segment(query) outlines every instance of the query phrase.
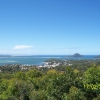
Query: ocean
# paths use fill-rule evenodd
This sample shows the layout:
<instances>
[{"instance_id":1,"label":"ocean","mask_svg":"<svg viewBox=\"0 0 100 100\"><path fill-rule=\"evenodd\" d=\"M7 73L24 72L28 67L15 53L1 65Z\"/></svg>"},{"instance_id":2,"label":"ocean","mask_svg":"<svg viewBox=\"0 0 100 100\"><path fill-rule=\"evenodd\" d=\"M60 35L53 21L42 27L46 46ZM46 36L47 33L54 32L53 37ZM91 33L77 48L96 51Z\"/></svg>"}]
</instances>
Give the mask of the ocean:
<instances>
[{"instance_id":1,"label":"ocean","mask_svg":"<svg viewBox=\"0 0 100 100\"><path fill-rule=\"evenodd\" d=\"M59 59L64 60L62 59L67 60L95 60L95 58L93 58L97 55L85 55L81 57L71 57L67 55L38 55L34 56L30 56L16 57L0 57L0 65L9 64L21 64L26 65L24 64L33 65L41 65L42 63L43 62L44 62L49 59L53 59L51 58L55 59Z\"/></svg>"}]
</instances>

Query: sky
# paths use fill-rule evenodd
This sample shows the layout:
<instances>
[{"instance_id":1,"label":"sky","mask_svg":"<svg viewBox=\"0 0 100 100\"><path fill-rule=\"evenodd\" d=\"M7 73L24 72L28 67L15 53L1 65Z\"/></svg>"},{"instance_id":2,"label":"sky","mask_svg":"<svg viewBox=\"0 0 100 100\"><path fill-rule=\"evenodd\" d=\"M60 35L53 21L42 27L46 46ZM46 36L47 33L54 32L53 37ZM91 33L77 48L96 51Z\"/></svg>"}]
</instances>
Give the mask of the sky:
<instances>
[{"instance_id":1,"label":"sky","mask_svg":"<svg viewBox=\"0 0 100 100\"><path fill-rule=\"evenodd\" d=\"M75 53L79 53L83 55L99 55L100 53L100 44L99 46L100 40L100 0L0 0L0 54L15 54L20 55L18 54L24 55L22 54L33 55L71 55Z\"/></svg>"}]
</instances>

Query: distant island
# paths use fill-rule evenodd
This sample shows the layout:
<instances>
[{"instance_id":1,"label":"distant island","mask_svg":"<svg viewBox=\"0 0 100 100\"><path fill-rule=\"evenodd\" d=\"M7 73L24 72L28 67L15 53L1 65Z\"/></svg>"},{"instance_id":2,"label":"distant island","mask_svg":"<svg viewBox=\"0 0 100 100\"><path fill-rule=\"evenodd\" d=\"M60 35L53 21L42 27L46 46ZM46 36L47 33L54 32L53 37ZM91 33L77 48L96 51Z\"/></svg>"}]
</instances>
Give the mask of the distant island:
<instances>
[{"instance_id":1,"label":"distant island","mask_svg":"<svg viewBox=\"0 0 100 100\"><path fill-rule=\"evenodd\" d=\"M73 57L81 57L83 56L78 53L76 53L71 56Z\"/></svg>"}]
</instances>

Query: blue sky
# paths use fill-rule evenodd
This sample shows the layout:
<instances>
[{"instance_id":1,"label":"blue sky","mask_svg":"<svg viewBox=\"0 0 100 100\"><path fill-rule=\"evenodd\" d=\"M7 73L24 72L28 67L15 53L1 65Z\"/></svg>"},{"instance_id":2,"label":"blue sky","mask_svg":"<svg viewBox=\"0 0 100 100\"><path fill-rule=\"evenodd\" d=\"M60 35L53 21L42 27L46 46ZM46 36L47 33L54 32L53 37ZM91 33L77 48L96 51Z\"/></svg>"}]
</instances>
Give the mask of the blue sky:
<instances>
[{"instance_id":1,"label":"blue sky","mask_svg":"<svg viewBox=\"0 0 100 100\"><path fill-rule=\"evenodd\" d=\"M70 55L75 53L86 54L96 54L96 55L100 54L100 44L99 46L100 40L100 0L0 0L0 54L37 54L61 54Z\"/></svg>"}]
</instances>

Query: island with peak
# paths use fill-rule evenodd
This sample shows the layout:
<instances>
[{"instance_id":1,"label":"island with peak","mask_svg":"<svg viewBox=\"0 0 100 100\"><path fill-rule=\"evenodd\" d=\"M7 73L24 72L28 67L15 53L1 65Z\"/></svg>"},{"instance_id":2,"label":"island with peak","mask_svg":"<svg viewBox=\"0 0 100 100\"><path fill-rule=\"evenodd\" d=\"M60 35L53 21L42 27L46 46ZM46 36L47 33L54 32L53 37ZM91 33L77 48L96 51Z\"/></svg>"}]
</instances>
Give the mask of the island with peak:
<instances>
[{"instance_id":1,"label":"island with peak","mask_svg":"<svg viewBox=\"0 0 100 100\"><path fill-rule=\"evenodd\" d=\"M71 56L73 57L81 57L83 56L78 53L76 53Z\"/></svg>"}]
</instances>

